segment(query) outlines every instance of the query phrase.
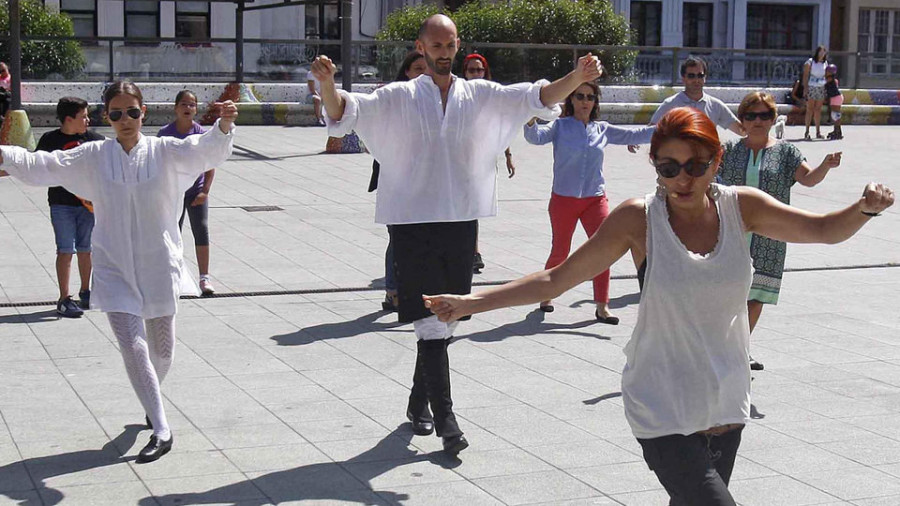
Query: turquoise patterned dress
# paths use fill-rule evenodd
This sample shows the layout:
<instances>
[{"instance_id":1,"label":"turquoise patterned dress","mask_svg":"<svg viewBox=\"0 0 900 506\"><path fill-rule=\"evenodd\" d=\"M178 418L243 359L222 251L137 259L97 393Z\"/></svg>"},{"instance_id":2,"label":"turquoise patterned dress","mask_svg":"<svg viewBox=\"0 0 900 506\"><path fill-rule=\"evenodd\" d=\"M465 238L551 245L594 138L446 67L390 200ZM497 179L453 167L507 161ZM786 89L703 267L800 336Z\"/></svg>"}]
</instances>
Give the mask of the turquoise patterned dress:
<instances>
[{"instance_id":1,"label":"turquoise patterned dress","mask_svg":"<svg viewBox=\"0 0 900 506\"><path fill-rule=\"evenodd\" d=\"M719 175L725 185L744 185L758 188L786 204L790 204L790 189L795 182L794 175L796 170L805 159L797 147L792 144L778 140L775 145L763 149L755 156L742 140L730 141L724 144L725 151ZM750 233L750 248L754 270L753 281L748 299L770 304L777 304L783 273L786 254L786 243Z\"/></svg>"}]
</instances>

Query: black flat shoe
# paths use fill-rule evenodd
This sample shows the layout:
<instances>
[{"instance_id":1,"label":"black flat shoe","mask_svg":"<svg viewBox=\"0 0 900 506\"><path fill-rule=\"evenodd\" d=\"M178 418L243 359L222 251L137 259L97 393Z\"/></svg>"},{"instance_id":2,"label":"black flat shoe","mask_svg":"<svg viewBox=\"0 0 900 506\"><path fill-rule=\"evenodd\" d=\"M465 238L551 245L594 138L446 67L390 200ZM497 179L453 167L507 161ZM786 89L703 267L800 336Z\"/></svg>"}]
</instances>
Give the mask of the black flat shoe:
<instances>
[{"instance_id":1,"label":"black flat shoe","mask_svg":"<svg viewBox=\"0 0 900 506\"><path fill-rule=\"evenodd\" d=\"M540 310L547 313L553 312L555 309L553 305L551 304L543 305L543 304L539 306Z\"/></svg>"},{"instance_id":2,"label":"black flat shoe","mask_svg":"<svg viewBox=\"0 0 900 506\"><path fill-rule=\"evenodd\" d=\"M595 317L598 322L611 325L618 325L620 320L619 317L615 316L604 317L599 314L599 310L595 310Z\"/></svg>"},{"instance_id":3,"label":"black flat shoe","mask_svg":"<svg viewBox=\"0 0 900 506\"><path fill-rule=\"evenodd\" d=\"M444 452L451 456L455 456L468 447L469 443L463 435L458 436L443 438L443 446Z\"/></svg>"},{"instance_id":4,"label":"black flat shoe","mask_svg":"<svg viewBox=\"0 0 900 506\"><path fill-rule=\"evenodd\" d=\"M167 440L162 440L152 434L149 442L139 453L136 460L137 463L149 463L157 460L170 451L172 447L174 437L172 436Z\"/></svg>"},{"instance_id":5,"label":"black flat shoe","mask_svg":"<svg viewBox=\"0 0 900 506\"><path fill-rule=\"evenodd\" d=\"M764 365L751 357L750 356L749 362L750 370L756 371L760 371L764 370Z\"/></svg>"},{"instance_id":6,"label":"black flat shoe","mask_svg":"<svg viewBox=\"0 0 900 506\"><path fill-rule=\"evenodd\" d=\"M413 433L416 435L423 436L431 435L434 431L433 421L427 420L415 419L410 412L407 412L407 417L411 424Z\"/></svg>"}]
</instances>

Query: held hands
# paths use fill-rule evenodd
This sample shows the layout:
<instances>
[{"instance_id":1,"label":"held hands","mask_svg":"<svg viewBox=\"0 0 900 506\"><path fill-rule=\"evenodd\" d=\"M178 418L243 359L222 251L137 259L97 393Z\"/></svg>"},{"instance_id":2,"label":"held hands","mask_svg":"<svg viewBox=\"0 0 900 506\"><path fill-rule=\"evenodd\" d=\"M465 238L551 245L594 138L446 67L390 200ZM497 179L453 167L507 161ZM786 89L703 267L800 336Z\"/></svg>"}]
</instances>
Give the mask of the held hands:
<instances>
[{"instance_id":1,"label":"held hands","mask_svg":"<svg viewBox=\"0 0 900 506\"><path fill-rule=\"evenodd\" d=\"M337 69L330 58L324 55L320 55L312 62L310 69L314 77L322 83L328 82L333 83Z\"/></svg>"},{"instance_id":2,"label":"held hands","mask_svg":"<svg viewBox=\"0 0 900 506\"><path fill-rule=\"evenodd\" d=\"M880 213L889 207L894 204L894 192L888 187L880 183L869 183L865 188L862 196L859 202L861 212L873 215Z\"/></svg>"},{"instance_id":3,"label":"held hands","mask_svg":"<svg viewBox=\"0 0 900 506\"><path fill-rule=\"evenodd\" d=\"M826 156L821 164L822 168L831 169L840 166L841 161L842 157L842 152L834 152L836 153L831 153Z\"/></svg>"},{"instance_id":4,"label":"held hands","mask_svg":"<svg viewBox=\"0 0 900 506\"><path fill-rule=\"evenodd\" d=\"M603 73L602 65L598 57L594 56L590 53L587 54L578 59L575 70L576 73L579 77L580 82L586 82L593 81L601 77Z\"/></svg>"},{"instance_id":5,"label":"held hands","mask_svg":"<svg viewBox=\"0 0 900 506\"><path fill-rule=\"evenodd\" d=\"M238 115L238 110L233 101L229 100L223 102L217 102L212 105L213 109L219 113L220 120L219 121L219 128L224 133L229 133L234 122Z\"/></svg>"},{"instance_id":6,"label":"held hands","mask_svg":"<svg viewBox=\"0 0 900 506\"><path fill-rule=\"evenodd\" d=\"M433 296L423 295L423 300L426 308L429 308L438 318L441 322L451 322L473 313L466 307L470 301L466 296L452 295L441 295Z\"/></svg>"}]
</instances>

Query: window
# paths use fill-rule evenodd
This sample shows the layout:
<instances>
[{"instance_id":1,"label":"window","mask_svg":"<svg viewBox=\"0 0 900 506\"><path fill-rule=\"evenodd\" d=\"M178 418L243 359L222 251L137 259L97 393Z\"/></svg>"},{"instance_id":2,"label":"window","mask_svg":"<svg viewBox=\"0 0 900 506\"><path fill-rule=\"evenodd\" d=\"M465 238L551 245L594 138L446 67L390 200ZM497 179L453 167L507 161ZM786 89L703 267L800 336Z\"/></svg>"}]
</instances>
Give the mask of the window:
<instances>
[{"instance_id":1,"label":"window","mask_svg":"<svg viewBox=\"0 0 900 506\"><path fill-rule=\"evenodd\" d=\"M875 53L861 59L861 71L866 74L875 75L900 74L900 10L868 9L860 9L859 14L858 37L858 51L865 53Z\"/></svg>"},{"instance_id":2,"label":"window","mask_svg":"<svg viewBox=\"0 0 900 506\"><path fill-rule=\"evenodd\" d=\"M747 26L746 41L748 49L772 49L813 50L813 30L814 6L800 6L781 4L754 4L748 4L747 13Z\"/></svg>"},{"instance_id":3,"label":"window","mask_svg":"<svg viewBox=\"0 0 900 506\"><path fill-rule=\"evenodd\" d=\"M687 47L712 47L712 30L713 5L708 3L693 3L685 2L683 13L683 45Z\"/></svg>"},{"instance_id":4,"label":"window","mask_svg":"<svg viewBox=\"0 0 900 506\"><path fill-rule=\"evenodd\" d=\"M318 39L341 39L341 22L338 5L331 4L327 5L305 5L305 17L306 37Z\"/></svg>"},{"instance_id":5,"label":"window","mask_svg":"<svg viewBox=\"0 0 900 506\"><path fill-rule=\"evenodd\" d=\"M159 36L159 2L151 0L125 0L125 34L126 38L155 38Z\"/></svg>"},{"instance_id":6,"label":"window","mask_svg":"<svg viewBox=\"0 0 900 506\"><path fill-rule=\"evenodd\" d=\"M72 20L74 27L74 34L78 37L95 37L97 32L96 23L96 0L61 0L60 5L60 12L65 14Z\"/></svg>"},{"instance_id":7,"label":"window","mask_svg":"<svg viewBox=\"0 0 900 506\"><path fill-rule=\"evenodd\" d=\"M860 10L859 13L858 36L858 51L867 52L871 49L869 48L870 26L870 10Z\"/></svg>"},{"instance_id":8,"label":"window","mask_svg":"<svg viewBox=\"0 0 900 506\"><path fill-rule=\"evenodd\" d=\"M661 12L662 6L661 2L639 1L631 1L631 14L630 25L636 36L635 41L635 45L650 46L659 46L661 43Z\"/></svg>"},{"instance_id":9,"label":"window","mask_svg":"<svg viewBox=\"0 0 900 506\"><path fill-rule=\"evenodd\" d=\"M194 1L185 1L181 2L176 2L175 23L175 34L176 38L207 39L210 37L210 6L209 2Z\"/></svg>"}]
</instances>

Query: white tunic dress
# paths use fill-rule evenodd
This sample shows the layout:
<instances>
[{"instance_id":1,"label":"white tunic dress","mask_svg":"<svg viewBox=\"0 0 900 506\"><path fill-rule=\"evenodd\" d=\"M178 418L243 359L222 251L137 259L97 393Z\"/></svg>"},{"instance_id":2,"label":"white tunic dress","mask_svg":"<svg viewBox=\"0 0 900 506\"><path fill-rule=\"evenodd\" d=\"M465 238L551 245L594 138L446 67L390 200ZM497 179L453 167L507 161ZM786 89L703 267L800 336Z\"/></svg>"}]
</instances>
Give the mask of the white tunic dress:
<instances>
[{"instance_id":1,"label":"white tunic dress","mask_svg":"<svg viewBox=\"0 0 900 506\"><path fill-rule=\"evenodd\" d=\"M182 139L141 136L138 142L128 154L115 139L87 143L69 151L41 152L31 153L19 147L2 146L3 163L1 168L27 184L39 186L62 186L94 203L95 225L92 238L93 276L91 307L106 312L124 312L147 319L176 314L178 296L183 292L196 294L196 288L184 265L178 218L183 206L183 194L200 174L223 163L232 152L233 133L223 134L217 125L206 133Z\"/></svg>"}]
</instances>

